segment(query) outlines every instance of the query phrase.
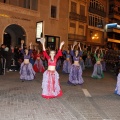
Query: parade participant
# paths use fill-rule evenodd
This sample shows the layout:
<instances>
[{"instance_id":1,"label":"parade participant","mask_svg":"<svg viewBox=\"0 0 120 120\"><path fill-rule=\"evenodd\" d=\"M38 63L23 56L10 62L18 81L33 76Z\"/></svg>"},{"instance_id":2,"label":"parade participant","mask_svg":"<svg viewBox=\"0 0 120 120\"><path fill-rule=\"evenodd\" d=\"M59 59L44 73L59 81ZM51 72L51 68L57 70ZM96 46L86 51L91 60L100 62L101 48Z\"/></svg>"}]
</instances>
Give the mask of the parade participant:
<instances>
[{"instance_id":1,"label":"parade participant","mask_svg":"<svg viewBox=\"0 0 120 120\"><path fill-rule=\"evenodd\" d=\"M40 50L37 50L37 52L35 56L36 59L34 64L33 68L35 72L42 72L42 74L45 70L42 59L41 60L42 56L40 52Z\"/></svg>"},{"instance_id":2,"label":"parade participant","mask_svg":"<svg viewBox=\"0 0 120 120\"><path fill-rule=\"evenodd\" d=\"M103 72L101 61L102 56L103 58L103 54L102 49L100 49L100 53L96 54L98 53L96 53L99 48L100 47L97 47L94 53L94 55L96 62L94 66L94 68L93 73L91 77L93 78L100 79L104 77Z\"/></svg>"},{"instance_id":3,"label":"parade participant","mask_svg":"<svg viewBox=\"0 0 120 120\"><path fill-rule=\"evenodd\" d=\"M30 60L29 60L32 65L33 66L35 62L34 57L33 51L30 56Z\"/></svg>"},{"instance_id":4,"label":"parade participant","mask_svg":"<svg viewBox=\"0 0 120 120\"><path fill-rule=\"evenodd\" d=\"M66 58L63 63L63 72L66 73L70 73L71 65L71 58L70 51L68 49L67 52L65 50L63 54L65 54L65 58Z\"/></svg>"},{"instance_id":5,"label":"parade participant","mask_svg":"<svg viewBox=\"0 0 120 120\"><path fill-rule=\"evenodd\" d=\"M105 58L101 58L101 62L103 71L105 72L106 70L106 63L104 59Z\"/></svg>"},{"instance_id":6,"label":"parade participant","mask_svg":"<svg viewBox=\"0 0 120 120\"><path fill-rule=\"evenodd\" d=\"M80 56L82 56L82 52L81 47L79 42L78 46L80 50L81 51L75 50L75 54L73 50L75 49L74 48L77 44L77 43L76 41L73 45L72 47L71 45L71 54L73 57L73 59L74 63L72 64L69 76L68 84L72 84L75 85L79 84L79 85L83 83L84 81L82 77L82 69L79 63Z\"/></svg>"},{"instance_id":7,"label":"parade participant","mask_svg":"<svg viewBox=\"0 0 120 120\"><path fill-rule=\"evenodd\" d=\"M116 86L115 91L114 93L118 95L120 95L120 68L119 71L117 78L117 82Z\"/></svg>"},{"instance_id":8,"label":"parade participant","mask_svg":"<svg viewBox=\"0 0 120 120\"><path fill-rule=\"evenodd\" d=\"M42 43L43 49L43 53L44 57L48 60L48 69L43 73L42 88L43 89L42 92L42 97L48 99L62 96L62 91L60 87L59 80L59 75L56 70L56 64L57 60L61 55L62 57L62 54L61 49L64 44L64 41L60 43L60 46L58 51L56 55L55 56L55 52L54 50L50 50L50 54L48 55L45 48L45 39L43 38L39 41Z\"/></svg>"},{"instance_id":9,"label":"parade participant","mask_svg":"<svg viewBox=\"0 0 120 120\"><path fill-rule=\"evenodd\" d=\"M61 64L61 58L59 57L56 64L56 69L57 71L60 70Z\"/></svg>"},{"instance_id":10,"label":"parade participant","mask_svg":"<svg viewBox=\"0 0 120 120\"><path fill-rule=\"evenodd\" d=\"M24 41L21 41L21 48L22 48L21 52L22 52L24 56L24 60L21 65L20 68L20 78L22 81L27 80L33 80L35 76L35 71L34 71L31 63L29 62L30 56L32 52L32 51L31 47L32 43L30 43L30 51L27 50L29 49L25 49L25 52L24 53L23 46Z\"/></svg>"},{"instance_id":11,"label":"parade participant","mask_svg":"<svg viewBox=\"0 0 120 120\"><path fill-rule=\"evenodd\" d=\"M83 58L80 56L80 60L79 60L81 68L83 69L81 70L85 70L85 67Z\"/></svg>"},{"instance_id":12,"label":"parade participant","mask_svg":"<svg viewBox=\"0 0 120 120\"><path fill-rule=\"evenodd\" d=\"M87 58L85 60L85 67L87 67L88 68L93 66L91 58L91 54L89 50L87 53Z\"/></svg>"}]
</instances>

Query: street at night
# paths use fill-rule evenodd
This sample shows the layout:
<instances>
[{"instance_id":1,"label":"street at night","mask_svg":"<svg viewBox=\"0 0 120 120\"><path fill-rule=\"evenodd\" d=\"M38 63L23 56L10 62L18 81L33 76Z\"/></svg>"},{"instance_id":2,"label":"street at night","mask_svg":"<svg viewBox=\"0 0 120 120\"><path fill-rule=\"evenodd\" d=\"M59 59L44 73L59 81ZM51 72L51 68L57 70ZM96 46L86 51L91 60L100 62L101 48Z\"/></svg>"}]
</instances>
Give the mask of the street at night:
<instances>
[{"instance_id":1,"label":"street at night","mask_svg":"<svg viewBox=\"0 0 120 120\"><path fill-rule=\"evenodd\" d=\"M69 85L67 83L69 74L64 74L60 71L59 70L60 78L60 82L61 88L63 92L63 96L58 98L49 99L41 98L42 90L41 86L42 82L42 73L37 73L36 76L35 80L31 81L26 81L22 82L19 78L19 72L9 72L4 75L0 76L0 120L119 120L120 118L120 96L114 94L114 90L116 85L116 77L113 73L109 72L105 72L105 77L102 79L95 79L91 78L92 70L93 69L86 69L83 73L83 77L84 81L83 85L75 85L77 86Z\"/></svg>"}]
</instances>

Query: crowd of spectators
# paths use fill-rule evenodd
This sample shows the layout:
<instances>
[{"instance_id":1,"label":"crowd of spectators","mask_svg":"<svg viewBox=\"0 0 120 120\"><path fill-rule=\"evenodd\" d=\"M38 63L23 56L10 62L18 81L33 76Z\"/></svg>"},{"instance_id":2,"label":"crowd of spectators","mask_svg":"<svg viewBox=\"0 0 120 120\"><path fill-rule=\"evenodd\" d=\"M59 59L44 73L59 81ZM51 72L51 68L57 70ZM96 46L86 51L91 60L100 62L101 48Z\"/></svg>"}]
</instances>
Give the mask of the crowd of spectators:
<instances>
[{"instance_id":1,"label":"crowd of spectators","mask_svg":"<svg viewBox=\"0 0 120 120\"><path fill-rule=\"evenodd\" d=\"M5 67L6 71L6 72L13 71L19 71L21 63L23 62L23 54L21 52L21 47L16 47L18 46L12 47L7 47L6 45L2 44L0 47L0 74L3 74L3 65L4 59L2 62L3 57L6 61ZM117 75L120 68L120 50L105 49L103 50L104 54L103 60L105 61L106 65L106 70L109 71L109 70L115 72L116 76ZM93 64L94 64L95 61L94 56L94 49L92 49L91 54L91 56ZM44 66L47 67L47 63L45 59L42 59L43 61ZM83 54L83 61L86 58L87 54ZM64 54L63 57L59 58L61 59L61 63L63 63L64 59ZM35 51L35 47L33 50L33 54ZM49 47L47 50L48 54L49 52ZM24 50L26 48L25 44L24 46ZM33 57L32 55L31 57Z\"/></svg>"}]
</instances>

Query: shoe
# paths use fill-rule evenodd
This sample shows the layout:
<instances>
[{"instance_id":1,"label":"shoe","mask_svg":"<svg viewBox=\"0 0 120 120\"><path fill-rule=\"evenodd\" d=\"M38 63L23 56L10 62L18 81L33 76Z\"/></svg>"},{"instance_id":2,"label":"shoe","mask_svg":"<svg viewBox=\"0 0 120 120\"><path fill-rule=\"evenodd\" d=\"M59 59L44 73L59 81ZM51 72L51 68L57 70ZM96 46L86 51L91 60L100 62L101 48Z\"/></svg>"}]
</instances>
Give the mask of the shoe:
<instances>
[{"instance_id":1,"label":"shoe","mask_svg":"<svg viewBox=\"0 0 120 120\"><path fill-rule=\"evenodd\" d=\"M14 71L11 69L9 69L9 71Z\"/></svg>"}]
</instances>

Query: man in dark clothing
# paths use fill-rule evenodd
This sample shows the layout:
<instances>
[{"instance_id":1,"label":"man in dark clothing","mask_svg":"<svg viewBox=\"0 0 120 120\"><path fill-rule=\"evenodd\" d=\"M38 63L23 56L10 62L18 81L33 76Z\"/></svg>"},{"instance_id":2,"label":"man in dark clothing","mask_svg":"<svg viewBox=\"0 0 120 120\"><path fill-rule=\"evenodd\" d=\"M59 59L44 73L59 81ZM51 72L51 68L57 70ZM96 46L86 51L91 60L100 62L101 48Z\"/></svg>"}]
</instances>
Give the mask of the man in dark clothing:
<instances>
[{"instance_id":1,"label":"man in dark clothing","mask_svg":"<svg viewBox=\"0 0 120 120\"><path fill-rule=\"evenodd\" d=\"M3 69L4 59L3 59L5 55L5 50L4 52L5 46L3 43L0 48L0 75L3 75Z\"/></svg>"}]
</instances>

